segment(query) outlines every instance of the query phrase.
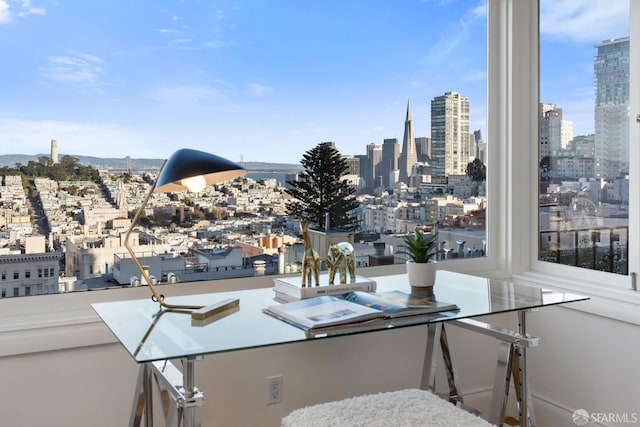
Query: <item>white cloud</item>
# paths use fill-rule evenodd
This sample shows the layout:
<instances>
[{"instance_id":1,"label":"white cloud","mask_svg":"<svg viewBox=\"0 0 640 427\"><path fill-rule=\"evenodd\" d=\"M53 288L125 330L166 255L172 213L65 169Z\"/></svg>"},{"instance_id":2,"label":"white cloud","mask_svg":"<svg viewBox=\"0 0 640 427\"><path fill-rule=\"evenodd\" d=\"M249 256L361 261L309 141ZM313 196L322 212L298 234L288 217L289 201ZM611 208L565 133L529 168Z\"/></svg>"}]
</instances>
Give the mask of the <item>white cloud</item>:
<instances>
[{"instance_id":1,"label":"white cloud","mask_svg":"<svg viewBox=\"0 0 640 427\"><path fill-rule=\"evenodd\" d=\"M472 9L471 10L471 15L475 17L476 18L480 18L485 19L487 10L486 0L482 0L477 6Z\"/></svg>"},{"instance_id":2,"label":"white cloud","mask_svg":"<svg viewBox=\"0 0 640 427\"><path fill-rule=\"evenodd\" d=\"M462 21L460 23L460 27L441 37L440 41L433 46L429 51L426 57L427 61L431 63L438 63L444 60L450 52L454 52L460 42L466 38L466 27Z\"/></svg>"},{"instance_id":3,"label":"white cloud","mask_svg":"<svg viewBox=\"0 0 640 427\"><path fill-rule=\"evenodd\" d=\"M21 17L29 15L45 15L46 13L46 9L42 7L37 7L31 6L31 4L30 0L21 0L21 4L22 2L20 13L19 11L18 16L22 16Z\"/></svg>"},{"instance_id":4,"label":"white cloud","mask_svg":"<svg viewBox=\"0 0 640 427\"><path fill-rule=\"evenodd\" d=\"M9 22L12 18L11 13L9 9L9 6L5 0L0 0L0 24Z\"/></svg>"},{"instance_id":5,"label":"white cloud","mask_svg":"<svg viewBox=\"0 0 640 427\"><path fill-rule=\"evenodd\" d=\"M259 96L259 97L268 95L273 92L273 88L269 86L263 85L256 83L252 83L247 85L246 91L251 95L255 96Z\"/></svg>"},{"instance_id":6,"label":"white cloud","mask_svg":"<svg viewBox=\"0 0 640 427\"><path fill-rule=\"evenodd\" d=\"M74 52L69 55L53 57L48 58L47 66L42 69L43 75L52 80L61 81L74 82L92 86L101 86L100 76L104 73L104 62L101 58L88 54L80 52Z\"/></svg>"},{"instance_id":7,"label":"white cloud","mask_svg":"<svg viewBox=\"0 0 640 427\"><path fill-rule=\"evenodd\" d=\"M629 31L629 1L593 0L548 0L542 2L540 14L540 27L541 35L563 40L568 40L576 42L584 42L597 43L607 39L627 36Z\"/></svg>"},{"instance_id":8,"label":"white cloud","mask_svg":"<svg viewBox=\"0 0 640 427\"><path fill-rule=\"evenodd\" d=\"M429 63L438 63L443 61L451 53L456 53L459 45L470 37L471 28L477 21L486 19L486 1L481 0L475 6L470 8L464 14L455 24L451 25L450 31L442 34L439 42L435 43L426 56L425 60Z\"/></svg>"},{"instance_id":9,"label":"white cloud","mask_svg":"<svg viewBox=\"0 0 640 427\"><path fill-rule=\"evenodd\" d=\"M20 0L21 5L19 11L13 13L10 9L10 6L7 0L0 0L0 24L6 23L12 21L14 16L23 17L30 15L46 15L46 9L42 7L36 7L32 6L30 0Z\"/></svg>"}]
</instances>

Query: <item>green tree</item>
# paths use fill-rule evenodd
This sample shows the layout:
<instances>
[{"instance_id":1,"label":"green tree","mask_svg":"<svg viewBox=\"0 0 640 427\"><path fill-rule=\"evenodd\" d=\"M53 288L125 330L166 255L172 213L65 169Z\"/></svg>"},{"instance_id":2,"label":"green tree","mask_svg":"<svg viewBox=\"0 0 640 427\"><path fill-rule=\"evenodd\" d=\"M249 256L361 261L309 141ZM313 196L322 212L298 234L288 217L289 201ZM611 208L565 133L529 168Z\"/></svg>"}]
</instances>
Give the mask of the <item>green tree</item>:
<instances>
[{"instance_id":1,"label":"green tree","mask_svg":"<svg viewBox=\"0 0 640 427\"><path fill-rule=\"evenodd\" d=\"M551 160L549 156L544 156L540 161L540 179L543 180L548 180L550 175L551 165Z\"/></svg>"},{"instance_id":2,"label":"green tree","mask_svg":"<svg viewBox=\"0 0 640 427\"><path fill-rule=\"evenodd\" d=\"M486 180L486 167L482 161L478 158L476 158L471 162L467 164L466 170L466 174L471 180L477 182Z\"/></svg>"},{"instance_id":3,"label":"green tree","mask_svg":"<svg viewBox=\"0 0 640 427\"><path fill-rule=\"evenodd\" d=\"M300 163L304 168L297 181L286 181L292 187L284 191L294 198L286 207L289 214L300 218L304 217L321 229L325 228L325 215L329 213L329 224L331 228L349 230L354 230L357 225L357 220L354 215L354 210L360 205L355 196L356 189L341 177L347 174L348 166L346 161L330 143L323 142L305 153Z\"/></svg>"}]
</instances>

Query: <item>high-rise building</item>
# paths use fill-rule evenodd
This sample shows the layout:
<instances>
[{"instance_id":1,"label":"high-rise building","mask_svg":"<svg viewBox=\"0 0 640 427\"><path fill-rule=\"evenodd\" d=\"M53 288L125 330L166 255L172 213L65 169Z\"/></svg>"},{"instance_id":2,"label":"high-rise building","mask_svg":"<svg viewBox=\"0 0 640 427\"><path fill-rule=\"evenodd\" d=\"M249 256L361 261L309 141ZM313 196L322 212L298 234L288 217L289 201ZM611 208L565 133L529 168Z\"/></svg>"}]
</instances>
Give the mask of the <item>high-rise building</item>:
<instances>
[{"instance_id":1,"label":"high-rise building","mask_svg":"<svg viewBox=\"0 0 640 427\"><path fill-rule=\"evenodd\" d=\"M595 100L595 172L597 178L612 179L629 172L629 125L628 120L630 71L629 67L630 37L618 38L620 39L606 40L595 46L597 52L594 62Z\"/></svg>"},{"instance_id":2,"label":"high-rise building","mask_svg":"<svg viewBox=\"0 0 640 427\"><path fill-rule=\"evenodd\" d=\"M473 153L470 130L470 106L469 99L456 92L447 92L443 95L435 97L431 102L431 117L432 163L433 171L432 182L439 183L444 183L448 175L466 175L466 168Z\"/></svg>"},{"instance_id":3,"label":"high-rise building","mask_svg":"<svg viewBox=\"0 0 640 427\"><path fill-rule=\"evenodd\" d=\"M548 156L558 156L562 155L562 151L567 149L568 144L573 138L573 122L565 120L563 120L563 111L554 104L540 103L538 116L539 152L540 158Z\"/></svg>"},{"instance_id":4,"label":"high-rise building","mask_svg":"<svg viewBox=\"0 0 640 427\"><path fill-rule=\"evenodd\" d=\"M333 141L325 141L321 143L323 144L327 144L332 148L337 150L337 147L335 142Z\"/></svg>"},{"instance_id":5,"label":"high-rise building","mask_svg":"<svg viewBox=\"0 0 640 427\"><path fill-rule=\"evenodd\" d=\"M477 143L482 140L482 132L479 128L478 130L473 131L474 138L476 143Z\"/></svg>"},{"instance_id":6,"label":"high-rise building","mask_svg":"<svg viewBox=\"0 0 640 427\"><path fill-rule=\"evenodd\" d=\"M399 148L398 138L390 138L388 139L384 139L382 147L382 158L380 168L380 175L382 176L383 186L386 188L390 188L393 186L391 178L391 174L395 174L398 168Z\"/></svg>"},{"instance_id":7,"label":"high-rise building","mask_svg":"<svg viewBox=\"0 0 640 427\"><path fill-rule=\"evenodd\" d=\"M350 185L356 189L357 194L361 194L364 188L363 181L361 177L361 168L360 170L361 161L359 157L351 155L343 155L341 158L345 160L347 167L345 174L340 178L347 181Z\"/></svg>"},{"instance_id":8,"label":"high-rise building","mask_svg":"<svg viewBox=\"0 0 640 427\"><path fill-rule=\"evenodd\" d=\"M420 162L428 162L431 157L431 138L427 137L416 137L415 140L417 152L418 160Z\"/></svg>"},{"instance_id":9,"label":"high-rise building","mask_svg":"<svg viewBox=\"0 0 640 427\"><path fill-rule=\"evenodd\" d=\"M407 108L404 131L404 135L402 149L398 163L399 175L399 181L408 184L412 169L417 162L417 153L415 140L414 136L410 105L410 101L408 101Z\"/></svg>"},{"instance_id":10,"label":"high-rise building","mask_svg":"<svg viewBox=\"0 0 640 427\"><path fill-rule=\"evenodd\" d=\"M59 160L58 157L58 147L57 140L53 139L51 141L51 145L50 149L51 153L51 160L52 164L57 164Z\"/></svg>"},{"instance_id":11,"label":"high-rise building","mask_svg":"<svg viewBox=\"0 0 640 427\"><path fill-rule=\"evenodd\" d=\"M365 187L372 190L376 187L376 183L381 172L382 148L379 144L371 143L366 145L366 156L363 156L361 163L361 175L365 182Z\"/></svg>"},{"instance_id":12,"label":"high-rise building","mask_svg":"<svg viewBox=\"0 0 640 427\"><path fill-rule=\"evenodd\" d=\"M341 157L345 160L347 167L346 175L353 175L360 176L360 160L354 156L352 155L344 155Z\"/></svg>"},{"instance_id":13,"label":"high-rise building","mask_svg":"<svg viewBox=\"0 0 640 427\"><path fill-rule=\"evenodd\" d=\"M479 159L485 164L487 163L487 142L483 139L481 130L479 129L474 131L473 132L473 152L472 156Z\"/></svg>"}]
</instances>

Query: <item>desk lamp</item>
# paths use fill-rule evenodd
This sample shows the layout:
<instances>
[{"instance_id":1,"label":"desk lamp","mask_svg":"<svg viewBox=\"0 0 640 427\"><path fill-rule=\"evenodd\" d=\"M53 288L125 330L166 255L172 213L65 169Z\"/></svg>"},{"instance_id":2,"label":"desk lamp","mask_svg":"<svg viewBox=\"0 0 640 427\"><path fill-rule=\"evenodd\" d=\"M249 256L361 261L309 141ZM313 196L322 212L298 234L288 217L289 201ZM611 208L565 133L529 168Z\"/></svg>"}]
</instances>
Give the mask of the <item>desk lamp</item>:
<instances>
[{"instance_id":1,"label":"desk lamp","mask_svg":"<svg viewBox=\"0 0 640 427\"><path fill-rule=\"evenodd\" d=\"M157 178L136 214L125 236L124 244L144 280L151 290L152 294L152 300L157 302L163 307L170 310L193 310L192 319L201 320L225 310L238 305L238 299L226 300L210 306L181 305L169 304L164 301L164 296L159 293L128 243L130 234L139 220L153 192L175 192L182 191L201 192L206 186L234 179L242 175L246 172L244 168L228 160L212 154L190 149L180 149L164 162Z\"/></svg>"}]
</instances>

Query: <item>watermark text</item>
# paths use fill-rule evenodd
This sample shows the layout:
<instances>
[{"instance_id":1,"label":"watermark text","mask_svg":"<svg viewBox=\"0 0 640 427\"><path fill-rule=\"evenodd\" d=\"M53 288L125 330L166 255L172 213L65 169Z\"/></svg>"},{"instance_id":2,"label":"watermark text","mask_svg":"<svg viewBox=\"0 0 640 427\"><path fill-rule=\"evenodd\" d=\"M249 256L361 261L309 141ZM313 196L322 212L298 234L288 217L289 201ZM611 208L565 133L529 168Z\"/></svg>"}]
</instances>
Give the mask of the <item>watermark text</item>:
<instances>
[{"instance_id":1,"label":"watermark text","mask_svg":"<svg viewBox=\"0 0 640 427\"><path fill-rule=\"evenodd\" d=\"M589 423L613 423L622 424L626 423L633 424L640 422L640 413L634 412L623 412L619 413L611 412L589 412L583 409L579 409L573 412L572 418L574 423L579 426L583 426Z\"/></svg>"}]
</instances>

